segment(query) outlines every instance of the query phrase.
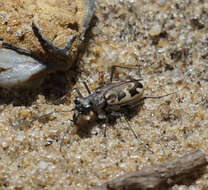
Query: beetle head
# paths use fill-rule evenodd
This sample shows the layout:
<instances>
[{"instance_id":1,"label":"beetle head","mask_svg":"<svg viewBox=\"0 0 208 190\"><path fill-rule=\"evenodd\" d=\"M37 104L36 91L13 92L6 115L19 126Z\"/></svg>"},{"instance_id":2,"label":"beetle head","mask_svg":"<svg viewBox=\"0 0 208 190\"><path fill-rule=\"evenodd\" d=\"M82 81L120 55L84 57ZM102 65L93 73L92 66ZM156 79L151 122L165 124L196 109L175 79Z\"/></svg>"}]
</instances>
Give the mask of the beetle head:
<instances>
[{"instance_id":1,"label":"beetle head","mask_svg":"<svg viewBox=\"0 0 208 190\"><path fill-rule=\"evenodd\" d=\"M84 114L88 114L92 109L92 104L91 104L89 99L87 98L82 97L78 97L74 100L75 106L75 108L79 113Z\"/></svg>"}]
</instances>

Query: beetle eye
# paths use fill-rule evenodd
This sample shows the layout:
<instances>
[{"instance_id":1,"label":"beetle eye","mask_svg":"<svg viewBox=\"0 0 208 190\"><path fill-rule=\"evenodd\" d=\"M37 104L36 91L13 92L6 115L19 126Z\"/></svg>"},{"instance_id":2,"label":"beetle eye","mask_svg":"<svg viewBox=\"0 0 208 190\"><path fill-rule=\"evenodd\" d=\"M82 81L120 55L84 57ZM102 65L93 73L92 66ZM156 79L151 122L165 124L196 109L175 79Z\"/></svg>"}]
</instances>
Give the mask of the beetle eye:
<instances>
[{"instance_id":1,"label":"beetle eye","mask_svg":"<svg viewBox=\"0 0 208 190\"><path fill-rule=\"evenodd\" d=\"M75 99L74 102L76 105L80 103L78 99Z\"/></svg>"},{"instance_id":2,"label":"beetle eye","mask_svg":"<svg viewBox=\"0 0 208 190\"><path fill-rule=\"evenodd\" d=\"M139 88L143 88L143 87L142 83L138 83L137 86Z\"/></svg>"}]
</instances>

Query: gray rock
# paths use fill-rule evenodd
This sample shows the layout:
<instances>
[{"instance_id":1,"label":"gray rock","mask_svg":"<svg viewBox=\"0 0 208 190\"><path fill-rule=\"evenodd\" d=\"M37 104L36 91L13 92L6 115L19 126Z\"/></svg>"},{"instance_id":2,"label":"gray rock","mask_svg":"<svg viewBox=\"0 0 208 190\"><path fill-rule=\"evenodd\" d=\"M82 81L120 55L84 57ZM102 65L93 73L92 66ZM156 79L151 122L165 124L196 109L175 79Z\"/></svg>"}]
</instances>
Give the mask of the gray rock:
<instances>
[{"instance_id":1,"label":"gray rock","mask_svg":"<svg viewBox=\"0 0 208 190\"><path fill-rule=\"evenodd\" d=\"M5 88L18 87L24 87L35 86L33 87L40 85L44 78L46 74L50 69L44 64L40 62L29 56L23 55L20 54L12 50L2 48L1 50L0 48L0 86Z\"/></svg>"}]
</instances>

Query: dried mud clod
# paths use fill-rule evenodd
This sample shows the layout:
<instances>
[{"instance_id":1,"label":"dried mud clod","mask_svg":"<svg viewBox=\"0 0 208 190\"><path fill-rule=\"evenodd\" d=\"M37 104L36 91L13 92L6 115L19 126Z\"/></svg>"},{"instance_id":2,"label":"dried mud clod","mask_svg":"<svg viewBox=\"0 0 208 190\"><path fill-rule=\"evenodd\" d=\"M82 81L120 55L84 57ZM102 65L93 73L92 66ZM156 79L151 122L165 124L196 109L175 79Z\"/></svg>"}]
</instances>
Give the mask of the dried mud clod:
<instances>
[{"instance_id":1,"label":"dried mud clod","mask_svg":"<svg viewBox=\"0 0 208 190\"><path fill-rule=\"evenodd\" d=\"M7 87L28 86L32 86L29 84L34 84L33 79L37 78L46 73L59 70L66 70L70 68L76 58L78 50L84 39L84 36L92 18L95 6L95 0L54 1L40 0L34 1L30 0L22 1L15 1L9 0L9 1L1 3L0 10L0 22L1 40L2 42L0 52L2 59L0 61L0 87ZM29 65L25 71L27 74L27 78L22 70L24 69L23 65ZM28 61L24 56L30 56L32 60ZM8 56L12 54L13 60ZM40 83L41 80L34 80ZM33 64L30 62L37 63L37 65Z\"/></svg>"}]
</instances>

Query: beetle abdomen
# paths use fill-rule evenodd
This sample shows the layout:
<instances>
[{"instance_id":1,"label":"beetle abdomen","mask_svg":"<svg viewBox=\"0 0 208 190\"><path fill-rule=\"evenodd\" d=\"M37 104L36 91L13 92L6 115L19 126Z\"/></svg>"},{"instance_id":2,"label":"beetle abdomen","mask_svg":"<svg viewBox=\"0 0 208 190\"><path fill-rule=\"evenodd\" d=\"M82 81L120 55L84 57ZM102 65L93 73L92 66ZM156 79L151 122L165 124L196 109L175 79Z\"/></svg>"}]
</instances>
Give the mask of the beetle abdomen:
<instances>
[{"instance_id":1,"label":"beetle abdomen","mask_svg":"<svg viewBox=\"0 0 208 190\"><path fill-rule=\"evenodd\" d=\"M131 81L120 82L116 82L105 94L105 98L109 106L113 106L118 105L122 106L136 102L140 99L143 93L143 86L139 81L135 80L129 80Z\"/></svg>"}]
</instances>

